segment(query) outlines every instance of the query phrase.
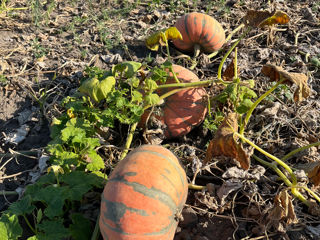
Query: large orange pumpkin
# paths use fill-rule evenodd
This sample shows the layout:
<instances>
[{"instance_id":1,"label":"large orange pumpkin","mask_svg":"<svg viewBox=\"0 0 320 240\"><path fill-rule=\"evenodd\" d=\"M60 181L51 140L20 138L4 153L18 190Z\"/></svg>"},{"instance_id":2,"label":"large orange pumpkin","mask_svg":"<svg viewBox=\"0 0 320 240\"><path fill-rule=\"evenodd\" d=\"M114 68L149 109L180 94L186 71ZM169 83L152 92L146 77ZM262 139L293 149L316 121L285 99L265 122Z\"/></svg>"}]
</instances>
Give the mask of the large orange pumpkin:
<instances>
[{"instance_id":1,"label":"large orange pumpkin","mask_svg":"<svg viewBox=\"0 0 320 240\"><path fill-rule=\"evenodd\" d=\"M105 240L172 240L178 223L177 216L181 211L186 201L188 190L186 175L178 160L172 152L159 145L143 145L130 152L116 167L109 177L102 196L99 225L102 235Z\"/></svg>"},{"instance_id":2,"label":"large orange pumpkin","mask_svg":"<svg viewBox=\"0 0 320 240\"><path fill-rule=\"evenodd\" d=\"M153 114L158 119L165 125L165 129L164 133L166 138L170 138L179 137L187 134L191 131L193 127L199 125L204 119L207 112L207 101L204 99L207 94L205 88L191 88L193 89L182 90L164 99L164 104L162 110L159 115ZM176 73L179 80L186 83L199 81L198 77L194 73L187 69L179 65L173 65L173 71ZM141 118L142 120L139 125L143 127L145 123L146 118L150 112L147 110ZM165 83L176 83L170 72L170 76ZM161 95L164 93L173 89L173 88L169 89L164 89L157 94Z\"/></svg>"},{"instance_id":3,"label":"large orange pumpkin","mask_svg":"<svg viewBox=\"0 0 320 240\"><path fill-rule=\"evenodd\" d=\"M217 21L212 17L208 15L201 13L193 12L188 14L187 14L177 20L175 26L180 32L182 34L183 40L178 39L173 41L174 45L180 50L189 52L194 50L194 49L197 44L204 52L209 53L217 50L221 48L225 41L225 34L224 30L218 21Z\"/></svg>"}]
</instances>

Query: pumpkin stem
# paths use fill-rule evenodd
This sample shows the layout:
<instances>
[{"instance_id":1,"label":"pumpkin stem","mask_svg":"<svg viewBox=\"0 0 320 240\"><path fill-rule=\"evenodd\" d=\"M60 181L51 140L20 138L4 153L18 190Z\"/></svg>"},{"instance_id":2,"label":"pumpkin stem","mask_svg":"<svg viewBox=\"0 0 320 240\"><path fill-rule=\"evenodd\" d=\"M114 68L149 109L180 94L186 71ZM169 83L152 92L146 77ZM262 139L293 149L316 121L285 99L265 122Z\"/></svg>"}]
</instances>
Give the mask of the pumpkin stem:
<instances>
[{"instance_id":1,"label":"pumpkin stem","mask_svg":"<svg viewBox=\"0 0 320 240\"><path fill-rule=\"evenodd\" d=\"M199 56L201 48L199 44L195 44L194 47L194 58L197 58Z\"/></svg>"},{"instance_id":2,"label":"pumpkin stem","mask_svg":"<svg viewBox=\"0 0 320 240\"><path fill-rule=\"evenodd\" d=\"M201 190L206 189L206 186L204 186L193 184L188 184L188 188L194 190Z\"/></svg>"}]
</instances>

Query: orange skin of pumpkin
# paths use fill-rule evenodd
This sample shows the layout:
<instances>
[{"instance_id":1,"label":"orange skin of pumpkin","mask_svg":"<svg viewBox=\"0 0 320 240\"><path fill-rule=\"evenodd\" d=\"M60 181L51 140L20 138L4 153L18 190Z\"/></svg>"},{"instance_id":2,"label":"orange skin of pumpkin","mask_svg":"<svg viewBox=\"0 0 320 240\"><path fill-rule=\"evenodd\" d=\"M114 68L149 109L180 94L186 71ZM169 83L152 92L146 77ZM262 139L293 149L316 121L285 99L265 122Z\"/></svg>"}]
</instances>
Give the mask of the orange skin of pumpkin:
<instances>
[{"instance_id":1,"label":"orange skin of pumpkin","mask_svg":"<svg viewBox=\"0 0 320 240\"><path fill-rule=\"evenodd\" d=\"M166 138L168 139L182 136L187 134L191 131L193 127L199 125L204 119L206 115L207 111L207 103L204 98L207 94L205 88L194 88L186 90L182 90L164 99L164 105L162 110L161 115L157 115L153 114L156 118L160 120L166 127L164 133ZM176 73L179 80L186 83L199 81L198 77L194 73L187 69L179 65L173 65L173 71ZM138 127L144 127L146 119L150 112L147 110L142 116ZM165 83L176 83L170 72L170 76ZM158 92L160 96L169 91L175 88L170 88L168 89L164 89Z\"/></svg>"},{"instance_id":2,"label":"orange skin of pumpkin","mask_svg":"<svg viewBox=\"0 0 320 240\"><path fill-rule=\"evenodd\" d=\"M186 175L178 160L172 152L159 145L142 145L131 152L118 164L109 177L102 196L99 224L101 233L105 240L173 240L178 221L177 221L176 214L181 212L186 200L188 191L188 185Z\"/></svg>"},{"instance_id":3,"label":"orange skin of pumpkin","mask_svg":"<svg viewBox=\"0 0 320 240\"><path fill-rule=\"evenodd\" d=\"M177 20L175 26L180 32L184 40L173 40L174 45L179 49L186 52L190 52L194 50L196 44L198 44L204 52L209 53L213 52L221 48L225 41L225 33L220 23L210 16L202 13L194 12L187 14Z\"/></svg>"}]
</instances>

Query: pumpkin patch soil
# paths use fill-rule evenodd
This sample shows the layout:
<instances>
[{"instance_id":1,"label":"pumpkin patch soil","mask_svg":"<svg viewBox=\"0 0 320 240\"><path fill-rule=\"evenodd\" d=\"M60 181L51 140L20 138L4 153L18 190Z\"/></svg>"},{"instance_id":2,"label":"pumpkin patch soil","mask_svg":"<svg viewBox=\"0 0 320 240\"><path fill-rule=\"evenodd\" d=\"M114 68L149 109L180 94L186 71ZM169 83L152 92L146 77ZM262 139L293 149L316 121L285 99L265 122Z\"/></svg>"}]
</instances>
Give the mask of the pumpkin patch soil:
<instances>
[{"instance_id":1,"label":"pumpkin patch soil","mask_svg":"<svg viewBox=\"0 0 320 240\"><path fill-rule=\"evenodd\" d=\"M286 12L290 18L289 24L270 29L253 29L238 46L238 63L241 78L245 80L254 79L256 84L254 89L258 97L271 86L261 72L262 66L267 63L281 65L287 71L307 74L312 96L295 104L293 100L294 86L280 88L256 109L246 131L246 136L268 152L280 157L299 147L319 141L320 129L320 1L140 1L139 5L135 1L67 0L41 1L40 6L32 5L36 1L16 0L7 2L7 8L27 7L25 10L0 11L0 178L0 191L16 191L21 195L25 186L33 183L43 172L47 159L44 149L50 138L49 126L53 118L60 115L59 104L63 98L76 91L86 66L95 66L106 69L119 62L128 60L144 62L154 65L164 62L166 55L162 52L151 52L144 45L145 38L155 31L172 26L178 18L186 12L203 11L216 18L222 25L227 35L238 26L249 9L274 11L279 10ZM202 169L195 179L195 184L207 186L206 190L189 190L187 203L182 213L184 220L180 222L174 240L256 239L320 239L319 213L312 213L296 198L292 202L298 220L293 224L285 217L274 214L274 198L285 186L273 171L253 160L247 172L238 167L233 159L218 157L206 165L202 165L207 147L214 134L201 124L186 136L162 142L179 157L191 182L197 168ZM231 46L230 41L221 53L209 60L204 53L198 57L199 63L193 72L203 80L216 76L218 67L223 55ZM287 161L291 166L320 161L320 147L312 147L293 156ZM3 193L0 197L0 211L5 210L19 195ZM132 147L136 147L143 142L142 130L135 137ZM192 64L183 58L175 58L175 63L187 67ZM90 219L96 219L97 211L86 211ZM180 55L171 43L171 52L174 57ZM207 89L211 95L216 94L217 89ZM232 39L237 39L241 32L234 35ZM124 142L115 142L120 148ZM306 177L302 170L301 179ZM226 65L232 60L229 56ZM114 149L115 156L120 153Z\"/></svg>"}]
</instances>

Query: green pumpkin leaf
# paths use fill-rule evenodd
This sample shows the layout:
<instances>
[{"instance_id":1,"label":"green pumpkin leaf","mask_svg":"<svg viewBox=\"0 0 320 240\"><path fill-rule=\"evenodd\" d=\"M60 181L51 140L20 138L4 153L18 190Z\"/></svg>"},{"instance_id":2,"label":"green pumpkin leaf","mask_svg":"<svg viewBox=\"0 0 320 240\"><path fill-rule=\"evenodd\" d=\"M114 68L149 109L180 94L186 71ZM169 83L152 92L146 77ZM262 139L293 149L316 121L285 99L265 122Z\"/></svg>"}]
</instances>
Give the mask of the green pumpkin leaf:
<instances>
[{"instance_id":1,"label":"green pumpkin leaf","mask_svg":"<svg viewBox=\"0 0 320 240\"><path fill-rule=\"evenodd\" d=\"M15 240L22 236L22 229L20 225L18 220L18 216L13 214L13 215L7 213L3 213L1 217L0 218L0 239L7 240Z\"/></svg>"},{"instance_id":2,"label":"green pumpkin leaf","mask_svg":"<svg viewBox=\"0 0 320 240\"><path fill-rule=\"evenodd\" d=\"M103 169L105 167L104 162L100 156L100 155L97 154L95 150L90 150L86 155L86 161L89 162L89 163L86 168L87 169L90 171L97 171Z\"/></svg>"},{"instance_id":3,"label":"green pumpkin leaf","mask_svg":"<svg viewBox=\"0 0 320 240\"><path fill-rule=\"evenodd\" d=\"M91 78L83 82L79 88L78 87L78 91L86 95L90 96L94 101L98 102L98 99L96 95L96 91L99 84L99 82L98 78L94 77L95 78Z\"/></svg>"},{"instance_id":4,"label":"green pumpkin leaf","mask_svg":"<svg viewBox=\"0 0 320 240\"><path fill-rule=\"evenodd\" d=\"M136 91L132 91L132 97L131 101L134 102L138 103L142 102L143 98L143 96L140 92L135 90Z\"/></svg>"},{"instance_id":5,"label":"green pumpkin leaf","mask_svg":"<svg viewBox=\"0 0 320 240\"><path fill-rule=\"evenodd\" d=\"M38 240L40 239L36 236L31 236L33 237L30 237L26 240Z\"/></svg>"},{"instance_id":6,"label":"green pumpkin leaf","mask_svg":"<svg viewBox=\"0 0 320 240\"><path fill-rule=\"evenodd\" d=\"M54 217L63 215L63 211L64 201L69 198L68 197L68 193L70 190L70 188L66 186L60 186L50 185L48 186L40 189L36 195L33 198L34 201L40 201L45 203L47 207L44 211L44 216L45 214L48 218L52 218Z\"/></svg>"},{"instance_id":7,"label":"green pumpkin leaf","mask_svg":"<svg viewBox=\"0 0 320 240\"><path fill-rule=\"evenodd\" d=\"M236 110L238 113L243 114L247 112L253 104L253 103L250 99L247 99L243 100L237 108Z\"/></svg>"},{"instance_id":8,"label":"green pumpkin leaf","mask_svg":"<svg viewBox=\"0 0 320 240\"><path fill-rule=\"evenodd\" d=\"M9 208L10 213L20 216L21 215L30 214L35 208L31 203L32 201L30 196L26 195L26 196L22 198L18 201L11 204Z\"/></svg>"},{"instance_id":9,"label":"green pumpkin leaf","mask_svg":"<svg viewBox=\"0 0 320 240\"><path fill-rule=\"evenodd\" d=\"M96 87L96 95L98 99L98 103L99 102L107 97L108 94L113 88L115 86L116 80L113 76L109 76L102 80Z\"/></svg>"},{"instance_id":10,"label":"green pumpkin leaf","mask_svg":"<svg viewBox=\"0 0 320 240\"><path fill-rule=\"evenodd\" d=\"M146 90L151 92L158 88L158 87L157 83L153 80L149 78L148 77L145 81L145 86Z\"/></svg>"},{"instance_id":11,"label":"green pumpkin leaf","mask_svg":"<svg viewBox=\"0 0 320 240\"><path fill-rule=\"evenodd\" d=\"M48 240L67 239L70 235L70 231L66 228L65 228L63 223L63 219L59 218L60 219L48 220L44 220L40 225L39 223L38 227L41 232L37 234L38 239L41 240Z\"/></svg>"},{"instance_id":12,"label":"green pumpkin leaf","mask_svg":"<svg viewBox=\"0 0 320 240\"><path fill-rule=\"evenodd\" d=\"M174 39L178 39L183 40L183 38L181 34L177 28L175 27L172 27L168 28L165 32L165 33L167 40Z\"/></svg>"},{"instance_id":13,"label":"green pumpkin leaf","mask_svg":"<svg viewBox=\"0 0 320 240\"><path fill-rule=\"evenodd\" d=\"M83 216L82 214L78 213L73 213L71 216L72 222L73 222L69 227L69 229L73 238L73 239L82 240L86 240L91 238L91 234L93 231L92 226L89 220L84 217Z\"/></svg>"},{"instance_id":14,"label":"green pumpkin leaf","mask_svg":"<svg viewBox=\"0 0 320 240\"><path fill-rule=\"evenodd\" d=\"M157 105L159 103L160 99L160 98L157 94L153 93L152 94L148 94L145 98L146 103L149 105Z\"/></svg>"},{"instance_id":15,"label":"green pumpkin leaf","mask_svg":"<svg viewBox=\"0 0 320 240\"><path fill-rule=\"evenodd\" d=\"M120 73L124 72L125 73L124 76L126 78L130 78L134 76L136 72L140 69L142 65L140 62L131 61L127 61L118 64L114 66L113 65L112 72L115 77L119 71Z\"/></svg>"},{"instance_id":16,"label":"green pumpkin leaf","mask_svg":"<svg viewBox=\"0 0 320 240\"><path fill-rule=\"evenodd\" d=\"M139 86L140 82L140 80L136 77L131 77L133 78L129 78L128 81L131 87L132 86L133 88L137 88Z\"/></svg>"}]
</instances>

